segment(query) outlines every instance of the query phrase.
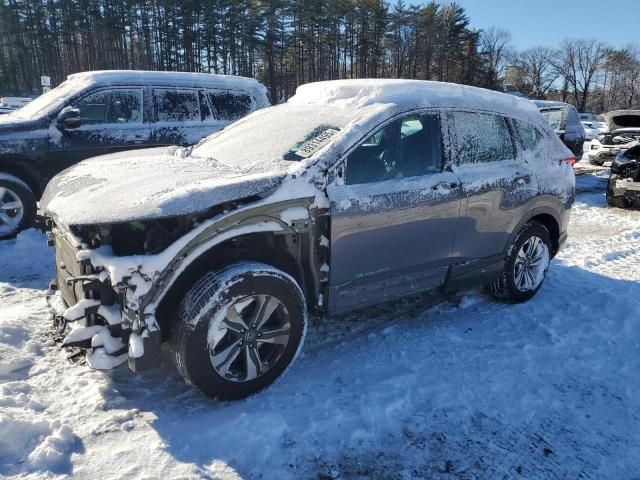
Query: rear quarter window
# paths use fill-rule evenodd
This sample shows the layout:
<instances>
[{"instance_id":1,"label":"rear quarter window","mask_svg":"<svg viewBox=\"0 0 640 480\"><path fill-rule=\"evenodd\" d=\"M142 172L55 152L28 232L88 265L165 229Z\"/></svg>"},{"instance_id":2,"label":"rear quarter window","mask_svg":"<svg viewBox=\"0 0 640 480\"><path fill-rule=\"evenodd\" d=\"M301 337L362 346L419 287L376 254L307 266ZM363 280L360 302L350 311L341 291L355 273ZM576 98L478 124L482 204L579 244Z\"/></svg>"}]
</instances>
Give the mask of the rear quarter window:
<instances>
[{"instance_id":1,"label":"rear quarter window","mask_svg":"<svg viewBox=\"0 0 640 480\"><path fill-rule=\"evenodd\" d=\"M516 133L525 151L535 150L544 137L542 133L537 128L530 124L519 120L513 120L515 127Z\"/></svg>"}]
</instances>

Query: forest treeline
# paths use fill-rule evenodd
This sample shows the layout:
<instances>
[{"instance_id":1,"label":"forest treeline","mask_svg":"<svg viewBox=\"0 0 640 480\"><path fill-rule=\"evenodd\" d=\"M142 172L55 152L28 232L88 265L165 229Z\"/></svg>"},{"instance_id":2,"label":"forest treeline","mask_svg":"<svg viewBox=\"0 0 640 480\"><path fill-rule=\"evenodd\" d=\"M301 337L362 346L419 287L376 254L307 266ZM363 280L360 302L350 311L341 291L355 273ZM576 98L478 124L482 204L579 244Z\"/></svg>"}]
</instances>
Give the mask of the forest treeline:
<instances>
[{"instance_id":1,"label":"forest treeline","mask_svg":"<svg viewBox=\"0 0 640 480\"><path fill-rule=\"evenodd\" d=\"M620 82L632 73L608 72L609 84L601 79L614 52L595 41L578 40L568 41L557 49L538 48L516 53L512 48L510 34L495 27L482 31L472 28L471 20L462 6L454 2L428 2L418 5L396 0L393 4L380 0L183 0L174 2L161 0L0 0L0 92L37 92L41 75L51 76L53 86L59 83L70 73L100 69L138 69L207 72L255 77L265 84L273 101L282 101L291 96L299 84L322 80L371 77L424 79L455 82L495 89L505 89L505 72L509 70L516 81L509 86L539 98L556 97L575 103L581 108L605 109L611 104L624 103L634 105L638 102L635 93L638 78L633 79L621 98L610 96L614 76ZM638 65L636 53L625 49L621 63L631 59Z\"/></svg>"}]
</instances>

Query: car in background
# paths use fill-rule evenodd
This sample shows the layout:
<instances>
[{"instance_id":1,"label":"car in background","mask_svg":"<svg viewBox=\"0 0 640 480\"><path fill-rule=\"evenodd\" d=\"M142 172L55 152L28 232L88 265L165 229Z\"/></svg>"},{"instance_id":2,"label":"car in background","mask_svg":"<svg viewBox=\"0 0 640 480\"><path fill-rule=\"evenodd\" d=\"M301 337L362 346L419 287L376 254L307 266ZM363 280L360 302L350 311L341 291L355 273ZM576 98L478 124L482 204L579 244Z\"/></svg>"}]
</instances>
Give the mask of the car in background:
<instances>
[{"instance_id":1,"label":"car in background","mask_svg":"<svg viewBox=\"0 0 640 480\"><path fill-rule=\"evenodd\" d=\"M585 121L589 122L593 120L594 119L594 115L592 113L586 112L579 112L578 114L581 122L585 122Z\"/></svg>"},{"instance_id":2,"label":"car in background","mask_svg":"<svg viewBox=\"0 0 640 480\"><path fill-rule=\"evenodd\" d=\"M31 224L36 212L36 203L49 179L59 172L84 159L99 155L149 147L173 145L190 145L255 110L269 105L265 87L256 80L242 77L192 73L125 71L96 71L70 75L66 81L18 110L0 117L0 228L0 239L10 237Z\"/></svg>"},{"instance_id":3,"label":"car in background","mask_svg":"<svg viewBox=\"0 0 640 480\"><path fill-rule=\"evenodd\" d=\"M631 208L639 197L640 199L640 144L636 143L623 152L620 153L612 163L607 187L606 198L609 205L620 208Z\"/></svg>"},{"instance_id":4,"label":"car in background","mask_svg":"<svg viewBox=\"0 0 640 480\"><path fill-rule=\"evenodd\" d=\"M2 97L0 100L0 115L3 114L9 113L22 107L32 101L32 99L27 97Z\"/></svg>"},{"instance_id":5,"label":"car in background","mask_svg":"<svg viewBox=\"0 0 640 480\"><path fill-rule=\"evenodd\" d=\"M636 144L640 139L640 110L618 110L604 114L604 119L609 132L601 134L591 142L588 154L589 162L596 165L602 165L606 162L611 162L628 149Z\"/></svg>"},{"instance_id":6,"label":"car in background","mask_svg":"<svg viewBox=\"0 0 640 480\"><path fill-rule=\"evenodd\" d=\"M578 160L582 158L585 139L586 135L577 110L573 105L561 102L534 100L534 102L549 123L566 146L571 150Z\"/></svg>"},{"instance_id":7,"label":"car in background","mask_svg":"<svg viewBox=\"0 0 640 480\"><path fill-rule=\"evenodd\" d=\"M608 128L604 122L593 120L590 121L583 121L581 122L585 131L585 141L590 141L596 138L600 135L608 132Z\"/></svg>"},{"instance_id":8,"label":"car in background","mask_svg":"<svg viewBox=\"0 0 640 480\"><path fill-rule=\"evenodd\" d=\"M50 224L49 240L55 249L57 272L51 288L59 292L49 300L66 346L87 349L86 361L94 368L112 368L125 361L135 371L159 366L161 341L168 340L175 365L187 383L218 399L240 399L269 387L288 370L301 349L310 313L331 315L434 289L451 291L484 284L493 296L507 302L523 302L533 297L542 285L551 260L566 239L569 211L575 196L574 158L531 102L505 94L462 85L408 80L347 80L304 84L287 103L255 112L190 149L162 148L89 159L61 173L49 183L41 204Z\"/></svg>"},{"instance_id":9,"label":"car in background","mask_svg":"<svg viewBox=\"0 0 640 480\"><path fill-rule=\"evenodd\" d=\"M598 136L600 132L599 131L598 129L594 128L593 123L592 121L581 121L582 124L585 132L585 140L586 142L590 141Z\"/></svg>"}]
</instances>

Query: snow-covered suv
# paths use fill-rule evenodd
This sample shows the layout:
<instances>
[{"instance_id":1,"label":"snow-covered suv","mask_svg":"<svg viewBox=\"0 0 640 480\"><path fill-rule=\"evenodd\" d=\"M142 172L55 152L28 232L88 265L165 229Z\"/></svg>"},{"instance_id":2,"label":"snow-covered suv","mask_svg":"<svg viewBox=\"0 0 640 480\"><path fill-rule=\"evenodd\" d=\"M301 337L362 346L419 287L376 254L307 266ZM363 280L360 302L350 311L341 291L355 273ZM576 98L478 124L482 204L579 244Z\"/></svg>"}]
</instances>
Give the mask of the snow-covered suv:
<instances>
[{"instance_id":1,"label":"snow-covered suv","mask_svg":"<svg viewBox=\"0 0 640 480\"><path fill-rule=\"evenodd\" d=\"M571 150L578 160L582 159L584 145L586 134L577 110L573 105L562 102L552 101L534 100L540 111L545 117L556 133L566 146Z\"/></svg>"},{"instance_id":2,"label":"snow-covered suv","mask_svg":"<svg viewBox=\"0 0 640 480\"><path fill-rule=\"evenodd\" d=\"M62 170L84 159L98 155L132 149L165 145L190 145L252 111L269 105L265 87L256 80L242 77L189 73L130 71L97 71L70 75L65 82L18 110L0 117L0 239L12 236L32 222L36 213L36 202L49 179Z\"/></svg>"},{"instance_id":3,"label":"snow-covered suv","mask_svg":"<svg viewBox=\"0 0 640 480\"><path fill-rule=\"evenodd\" d=\"M92 367L109 368L127 360L134 371L159 365L161 340L169 340L176 367L186 381L212 396L227 399L243 398L274 383L291 366L302 346L310 312L316 315L347 311L431 289L453 290L486 283L492 295L513 303L530 299L543 284L549 263L567 236L568 210L574 200L575 180L571 164L575 159L531 102L504 94L459 85L407 80L355 80L304 84L287 103L255 112L192 148L165 148L102 157L83 162L52 179L42 200L51 222L50 242L55 246L57 276L52 285L56 324L61 331L71 326L63 344L89 349L86 358Z\"/></svg>"}]
</instances>

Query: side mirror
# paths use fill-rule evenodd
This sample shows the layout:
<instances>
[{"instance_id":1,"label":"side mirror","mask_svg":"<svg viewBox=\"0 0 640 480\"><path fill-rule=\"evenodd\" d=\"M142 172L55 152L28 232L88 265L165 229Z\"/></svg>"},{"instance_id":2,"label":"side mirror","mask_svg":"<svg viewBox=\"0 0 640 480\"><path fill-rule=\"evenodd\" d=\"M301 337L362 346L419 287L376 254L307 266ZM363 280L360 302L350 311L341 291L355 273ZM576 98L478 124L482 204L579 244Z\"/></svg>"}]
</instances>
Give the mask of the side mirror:
<instances>
[{"instance_id":1,"label":"side mirror","mask_svg":"<svg viewBox=\"0 0 640 480\"><path fill-rule=\"evenodd\" d=\"M69 106L62 109L58 115L57 120L57 124L58 128L62 130L73 129L80 127L81 123L81 113L79 109L71 106Z\"/></svg>"}]
</instances>

